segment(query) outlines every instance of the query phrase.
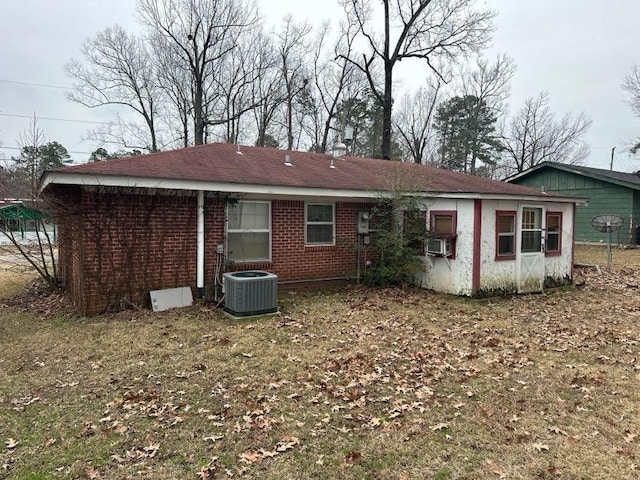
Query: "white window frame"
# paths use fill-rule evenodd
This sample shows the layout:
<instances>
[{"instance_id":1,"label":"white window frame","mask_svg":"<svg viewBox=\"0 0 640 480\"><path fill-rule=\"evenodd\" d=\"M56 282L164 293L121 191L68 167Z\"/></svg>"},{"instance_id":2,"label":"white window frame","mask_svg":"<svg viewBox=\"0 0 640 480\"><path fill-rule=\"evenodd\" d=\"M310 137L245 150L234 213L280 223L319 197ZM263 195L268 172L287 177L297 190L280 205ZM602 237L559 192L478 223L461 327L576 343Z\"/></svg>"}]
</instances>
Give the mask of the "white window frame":
<instances>
[{"instance_id":1,"label":"white window frame","mask_svg":"<svg viewBox=\"0 0 640 480\"><path fill-rule=\"evenodd\" d=\"M238 263L267 262L272 262L272 210L271 201L251 200L239 200L237 204L245 204L249 203L260 204L267 204L268 208L268 229L229 229L229 209L236 205L228 205L227 207L225 223L226 234L225 238L226 242L226 252L229 252L229 233L268 233L268 258L242 259L231 259L231 261Z\"/></svg>"},{"instance_id":2,"label":"white window frame","mask_svg":"<svg viewBox=\"0 0 640 480\"><path fill-rule=\"evenodd\" d=\"M331 246L335 245L336 231L336 207L335 203L323 202L305 202L305 219L304 226L305 246ZM332 235L331 242L316 242L310 243L308 240L308 225L332 225L333 234ZM332 208L332 222L308 222L308 207L311 206L316 206L314 205L331 206Z\"/></svg>"}]
</instances>

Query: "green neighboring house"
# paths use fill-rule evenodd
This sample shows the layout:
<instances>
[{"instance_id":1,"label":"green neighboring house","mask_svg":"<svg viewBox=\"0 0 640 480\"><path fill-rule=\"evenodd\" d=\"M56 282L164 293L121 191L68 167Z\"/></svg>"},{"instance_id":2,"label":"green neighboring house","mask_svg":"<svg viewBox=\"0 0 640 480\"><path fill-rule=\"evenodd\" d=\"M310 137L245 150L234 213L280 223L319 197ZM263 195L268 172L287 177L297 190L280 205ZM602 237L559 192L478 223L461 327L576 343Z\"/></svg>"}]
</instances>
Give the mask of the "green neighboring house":
<instances>
[{"instance_id":1,"label":"green neighboring house","mask_svg":"<svg viewBox=\"0 0 640 480\"><path fill-rule=\"evenodd\" d=\"M613 171L595 168L549 162L543 162L535 167L506 179L507 182L540 189L544 191L587 199L587 205L576 207L575 242L607 242L607 234L596 231L590 223L595 216L606 214L618 214L623 218L624 224L618 231L613 233L613 241L623 245L640 245L640 178L638 174Z\"/></svg>"}]
</instances>

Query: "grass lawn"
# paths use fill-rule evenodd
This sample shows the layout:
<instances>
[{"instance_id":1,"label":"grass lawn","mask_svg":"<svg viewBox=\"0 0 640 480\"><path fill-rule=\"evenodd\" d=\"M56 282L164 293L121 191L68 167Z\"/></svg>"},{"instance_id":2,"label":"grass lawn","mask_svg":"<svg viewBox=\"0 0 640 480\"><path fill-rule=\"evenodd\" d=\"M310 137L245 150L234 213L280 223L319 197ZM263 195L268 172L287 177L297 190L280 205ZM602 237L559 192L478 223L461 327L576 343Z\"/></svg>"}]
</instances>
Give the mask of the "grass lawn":
<instances>
[{"instance_id":1,"label":"grass lawn","mask_svg":"<svg viewBox=\"0 0 640 480\"><path fill-rule=\"evenodd\" d=\"M314 293L280 293L281 316L233 322L208 305L160 313L132 311L86 319L74 316L62 296L27 293L7 301L0 314L0 477L21 479L80 478L116 479L131 478L174 479L250 478L257 479L639 479L640 475L640 250L614 250L612 272L578 271L579 290L559 289L544 294L475 300L421 291L377 290L357 287ZM575 261L604 265L604 253L579 248ZM16 288L0 287L0 297L16 293ZM4 274L0 283L20 281Z\"/></svg>"}]
</instances>

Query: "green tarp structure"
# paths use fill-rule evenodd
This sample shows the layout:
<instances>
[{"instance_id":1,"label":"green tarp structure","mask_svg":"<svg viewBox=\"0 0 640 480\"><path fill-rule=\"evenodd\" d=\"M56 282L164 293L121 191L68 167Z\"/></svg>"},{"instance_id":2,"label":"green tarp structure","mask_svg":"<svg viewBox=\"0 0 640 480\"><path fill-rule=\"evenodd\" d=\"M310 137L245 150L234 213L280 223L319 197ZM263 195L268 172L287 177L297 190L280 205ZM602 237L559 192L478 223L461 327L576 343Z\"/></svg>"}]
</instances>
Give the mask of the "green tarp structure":
<instances>
[{"instance_id":1,"label":"green tarp structure","mask_svg":"<svg viewBox=\"0 0 640 480\"><path fill-rule=\"evenodd\" d=\"M23 202L14 202L0 206L0 231L6 231L19 232L23 239L26 231L38 231L42 229L42 220L46 220L50 217L36 209L31 207ZM53 230L55 236L55 227Z\"/></svg>"}]
</instances>

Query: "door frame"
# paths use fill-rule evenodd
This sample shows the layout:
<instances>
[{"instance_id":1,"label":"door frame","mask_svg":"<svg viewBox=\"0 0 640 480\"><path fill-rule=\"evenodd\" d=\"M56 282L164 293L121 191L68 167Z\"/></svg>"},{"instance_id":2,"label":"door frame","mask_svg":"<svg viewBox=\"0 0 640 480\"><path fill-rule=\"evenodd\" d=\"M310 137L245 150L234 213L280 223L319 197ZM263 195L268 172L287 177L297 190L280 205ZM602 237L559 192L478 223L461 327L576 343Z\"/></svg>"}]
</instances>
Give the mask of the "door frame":
<instances>
[{"instance_id":1,"label":"door frame","mask_svg":"<svg viewBox=\"0 0 640 480\"><path fill-rule=\"evenodd\" d=\"M518 206L517 225L516 229L517 235L516 266L516 281L518 293L528 293L541 292L544 286L545 270L545 248L546 226L546 206L538 204L522 204ZM523 245L522 236L523 230L524 211L528 209L540 210L540 228L530 229L525 229L535 231L540 230L540 250L532 252L522 252Z\"/></svg>"}]
</instances>

